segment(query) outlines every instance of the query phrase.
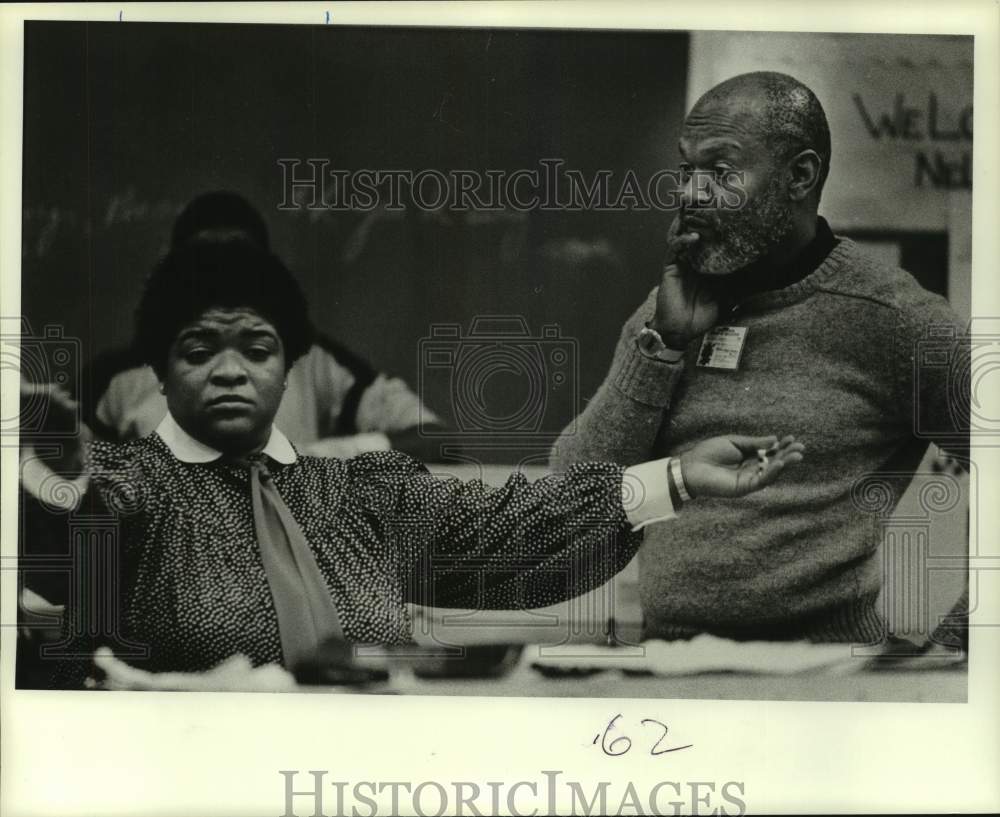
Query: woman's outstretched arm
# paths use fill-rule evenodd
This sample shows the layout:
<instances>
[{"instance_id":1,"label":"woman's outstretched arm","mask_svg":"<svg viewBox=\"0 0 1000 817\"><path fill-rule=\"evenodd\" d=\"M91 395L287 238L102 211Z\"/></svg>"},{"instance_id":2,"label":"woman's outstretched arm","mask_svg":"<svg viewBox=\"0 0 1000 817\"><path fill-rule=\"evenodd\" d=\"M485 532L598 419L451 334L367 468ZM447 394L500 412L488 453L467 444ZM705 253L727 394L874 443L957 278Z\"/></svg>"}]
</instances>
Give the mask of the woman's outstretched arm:
<instances>
[{"instance_id":1,"label":"woman's outstretched arm","mask_svg":"<svg viewBox=\"0 0 1000 817\"><path fill-rule=\"evenodd\" d=\"M703 441L675 461L665 459L626 468L608 463L579 463L566 472L530 482L521 474L513 474L501 488L486 487L482 482L437 478L405 455L386 453L360 456L348 464L355 497L380 523L382 540L389 544L408 601L431 606L481 609L536 608L580 595L608 581L631 560L641 541L641 529L647 525L668 522L684 502L701 496L739 497L768 486L788 466L802 459L803 446L792 438L730 436Z\"/></svg>"}]
</instances>

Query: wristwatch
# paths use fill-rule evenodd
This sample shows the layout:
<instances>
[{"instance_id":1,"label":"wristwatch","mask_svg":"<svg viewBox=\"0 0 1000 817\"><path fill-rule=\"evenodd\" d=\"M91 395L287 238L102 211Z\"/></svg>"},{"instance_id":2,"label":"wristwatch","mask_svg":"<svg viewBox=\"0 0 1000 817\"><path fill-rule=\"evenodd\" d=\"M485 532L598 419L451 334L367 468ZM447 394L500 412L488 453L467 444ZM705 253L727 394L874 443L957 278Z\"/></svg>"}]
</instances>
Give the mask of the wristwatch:
<instances>
[{"instance_id":1,"label":"wristwatch","mask_svg":"<svg viewBox=\"0 0 1000 817\"><path fill-rule=\"evenodd\" d=\"M683 350L672 349L667 346L658 331L650 327L647 323L637 337L637 345L641 353L647 357L666 362L675 363L680 361L684 354Z\"/></svg>"}]
</instances>

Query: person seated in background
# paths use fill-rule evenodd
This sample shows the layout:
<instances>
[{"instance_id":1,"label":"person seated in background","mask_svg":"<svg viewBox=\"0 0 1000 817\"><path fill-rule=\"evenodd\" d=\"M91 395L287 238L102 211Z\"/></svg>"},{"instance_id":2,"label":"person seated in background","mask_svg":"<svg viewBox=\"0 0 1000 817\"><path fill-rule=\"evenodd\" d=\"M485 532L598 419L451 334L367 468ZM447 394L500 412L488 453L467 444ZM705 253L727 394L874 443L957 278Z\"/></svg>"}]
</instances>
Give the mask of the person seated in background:
<instances>
[{"instance_id":1,"label":"person seated in background","mask_svg":"<svg viewBox=\"0 0 1000 817\"><path fill-rule=\"evenodd\" d=\"M403 380L378 372L351 350L324 335L316 333L313 344L289 371L287 389L276 418L284 433L307 454L347 458L369 450L400 450L427 461L441 458L432 440L419 435L420 426L441 428L440 422ZM142 364L140 353L133 348L101 354L84 374L82 391L84 418L99 437L118 442L149 435L167 414L166 402L154 370ZM269 233L261 214L243 197L233 192L217 191L198 196L185 207L172 226L171 247L178 248L192 241L249 241L266 250L270 248Z\"/></svg>"},{"instance_id":2,"label":"person seated in background","mask_svg":"<svg viewBox=\"0 0 1000 817\"><path fill-rule=\"evenodd\" d=\"M51 385L21 386L27 397L47 400L45 443L62 442L60 456L41 460L27 437L22 439L21 486L27 551L34 543L66 553L71 517L93 512L98 519L114 518L117 534L104 544L91 537L87 548L117 548L121 581L95 582L78 575L67 586L97 588L66 606L64 650L73 657L53 660L58 686L79 686L93 670L87 657L103 645L92 626L99 611L120 610L113 638L148 651L145 658L126 667L102 654L101 663L121 685L180 688L177 673L203 673L221 665L224 676L295 667L329 639L372 644L409 643L413 632L405 603L484 609L540 607L599 587L629 562L642 538L642 529L672 519L686 497L739 497L771 484L785 466L801 461L803 446L789 437L722 437L696 444L675 461L661 460L630 467L590 462L532 483L516 473L500 488L435 478L415 459L398 452L369 452L347 460L301 455L276 425L291 366L313 345L306 303L297 281L278 259L252 242L188 242L169 252L149 278L136 315L136 349L163 385L166 414L150 435L126 443L88 442L84 434L56 433L74 403ZM92 551L82 561L97 564L108 553Z\"/></svg>"}]
</instances>

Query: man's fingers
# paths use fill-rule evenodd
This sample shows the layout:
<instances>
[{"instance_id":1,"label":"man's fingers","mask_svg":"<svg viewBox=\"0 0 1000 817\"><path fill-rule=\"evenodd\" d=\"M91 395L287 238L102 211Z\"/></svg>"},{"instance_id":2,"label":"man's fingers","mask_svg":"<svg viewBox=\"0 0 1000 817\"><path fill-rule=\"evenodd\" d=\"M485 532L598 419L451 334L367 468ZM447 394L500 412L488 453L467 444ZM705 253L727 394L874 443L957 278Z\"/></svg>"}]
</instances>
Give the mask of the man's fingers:
<instances>
[{"instance_id":1,"label":"man's fingers","mask_svg":"<svg viewBox=\"0 0 1000 817\"><path fill-rule=\"evenodd\" d=\"M666 241L667 248L664 262L664 266L668 267L674 264L678 252L685 247L699 240L700 235L693 231L681 231L682 222L679 213L673 220L667 232Z\"/></svg>"},{"instance_id":2,"label":"man's fingers","mask_svg":"<svg viewBox=\"0 0 1000 817\"><path fill-rule=\"evenodd\" d=\"M668 249L677 250L695 243L700 239L700 234L695 231L688 231L678 234L669 240Z\"/></svg>"},{"instance_id":3,"label":"man's fingers","mask_svg":"<svg viewBox=\"0 0 1000 817\"><path fill-rule=\"evenodd\" d=\"M700 235L696 232L691 231L682 233L668 239L666 256L665 257L665 272L669 272L675 275L680 275L684 272L676 264L678 254L685 248L695 243L700 239Z\"/></svg>"},{"instance_id":4,"label":"man's fingers","mask_svg":"<svg viewBox=\"0 0 1000 817\"><path fill-rule=\"evenodd\" d=\"M751 471L751 478L753 489L758 489L767 486L776 480L784 468L784 462L779 460L769 462L767 466L761 466Z\"/></svg>"},{"instance_id":5,"label":"man's fingers","mask_svg":"<svg viewBox=\"0 0 1000 817\"><path fill-rule=\"evenodd\" d=\"M778 437L774 435L763 437L756 437L741 435L734 435L726 438L743 454L756 457L757 453L759 449L768 449L778 444Z\"/></svg>"},{"instance_id":6,"label":"man's fingers","mask_svg":"<svg viewBox=\"0 0 1000 817\"><path fill-rule=\"evenodd\" d=\"M778 457L769 458L766 464L761 464L751 472L751 479L756 481L752 483L754 488L764 487L777 480L786 467L799 463L804 459L801 450L782 452Z\"/></svg>"},{"instance_id":7,"label":"man's fingers","mask_svg":"<svg viewBox=\"0 0 1000 817\"><path fill-rule=\"evenodd\" d=\"M778 450L774 458L779 461L783 460L787 462L797 462L802 460L802 455L806 447L800 442L796 442Z\"/></svg>"},{"instance_id":8,"label":"man's fingers","mask_svg":"<svg viewBox=\"0 0 1000 817\"><path fill-rule=\"evenodd\" d=\"M727 438L743 455L757 457L762 450L770 460L788 453L804 451L804 444L795 440L794 436L788 435L780 439L775 435L756 437L741 435L734 435Z\"/></svg>"},{"instance_id":9,"label":"man's fingers","mask_svg":"<svg viewBox=\"0 0 1000 817\"><path fill-rule=\"evenodd\" d=\"M676 237L679 234L682 221L680 214L677 214L671 222L667 232L666 239L668 246Z\"/></svg>"}]
</instances>

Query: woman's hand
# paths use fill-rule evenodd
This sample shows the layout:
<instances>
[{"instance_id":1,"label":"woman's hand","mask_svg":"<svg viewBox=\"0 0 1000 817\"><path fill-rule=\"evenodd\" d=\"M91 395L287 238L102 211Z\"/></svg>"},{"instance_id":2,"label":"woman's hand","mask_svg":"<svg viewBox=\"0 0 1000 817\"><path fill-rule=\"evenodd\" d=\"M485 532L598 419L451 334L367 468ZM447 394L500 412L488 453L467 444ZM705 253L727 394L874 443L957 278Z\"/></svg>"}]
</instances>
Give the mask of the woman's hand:
<instances>
[{"instance_id":1,"label":"woman's hand","mask_svg":"<svg viewBox=\"0 0 1000 817\"><path fill-rule=\"evenodd\" d=\"M271 664L255 668L244 655L232 656L210 670L200 673L171 672L153 673L135 668L117 659L108 648L102 647L95 652L94 663L105 673L105 680L94 686L109 690L156 691L239 691L268 692L295 691L297 687L294 677L279 665Z\"/></svg>"},{"instance_id":2,"label":"woman's hand","mask_svg":"<svg viewBox=\"0 0 1000 817\"><path fill-rule=\"evenodd\" d=\"M776 436L762 437L734 436L706 439L680 456L683 480L691 497L740 497L764 487L775 481L786 466L800 462L803 458L804 445L788 435L779 441Z\"/></svg>"}]
</instances>

